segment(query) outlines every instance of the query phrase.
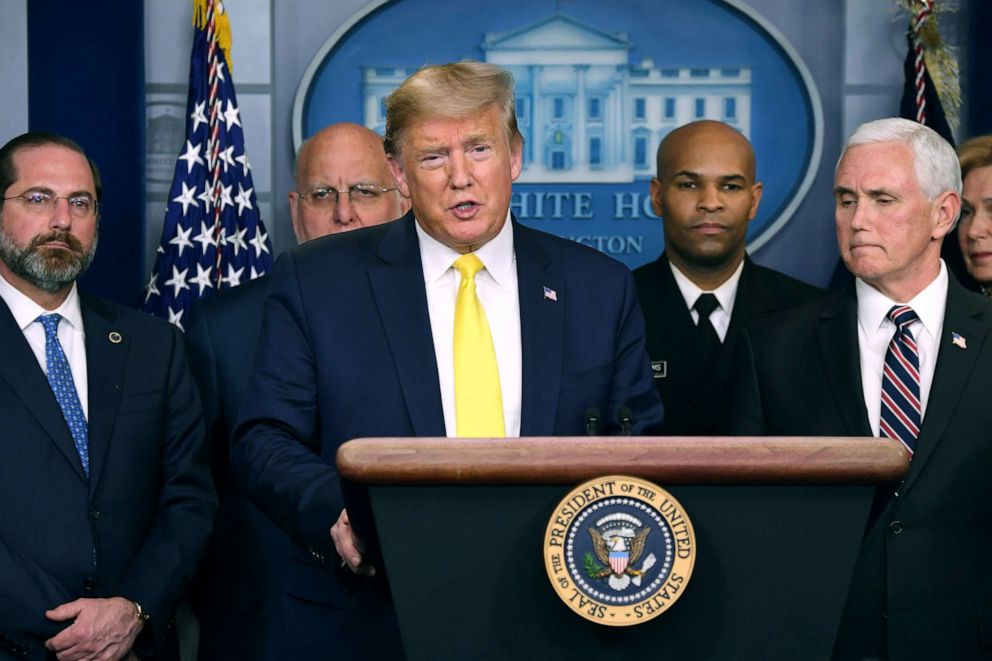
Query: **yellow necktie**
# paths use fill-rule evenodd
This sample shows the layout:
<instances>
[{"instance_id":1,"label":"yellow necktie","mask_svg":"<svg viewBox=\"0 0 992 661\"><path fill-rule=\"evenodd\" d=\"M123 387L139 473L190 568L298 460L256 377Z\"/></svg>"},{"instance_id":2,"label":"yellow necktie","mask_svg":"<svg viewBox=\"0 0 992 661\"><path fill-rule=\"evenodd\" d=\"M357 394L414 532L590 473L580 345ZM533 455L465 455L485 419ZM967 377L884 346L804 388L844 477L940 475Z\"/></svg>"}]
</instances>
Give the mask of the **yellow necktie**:
<instances>
[{"instance_id":1,"label":"yellow necktie","mask_svg":"<svg viewBox=\"0 0 992 661\"><path fill-rule=\"evenodd\" d=\"M455 310L453 343L456 422L457 437L504 437L505 431L499 374L495 351L490 330L484 310L477 296L474 277L484 266L476 255L469 253L458 258L453 266L461 275Z\"/></svg>"}]
</instances>

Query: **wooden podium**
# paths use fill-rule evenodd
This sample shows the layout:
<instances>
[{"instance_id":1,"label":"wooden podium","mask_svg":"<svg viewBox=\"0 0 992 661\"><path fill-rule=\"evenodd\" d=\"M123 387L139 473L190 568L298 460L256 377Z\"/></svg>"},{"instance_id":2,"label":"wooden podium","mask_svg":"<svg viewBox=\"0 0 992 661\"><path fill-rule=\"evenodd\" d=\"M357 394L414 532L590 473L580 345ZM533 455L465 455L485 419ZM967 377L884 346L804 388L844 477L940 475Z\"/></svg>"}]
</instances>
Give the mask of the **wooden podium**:
<instances>
[{"instance_id":1,"label":"wooden podium","mask_svg":"<svg viewBox=\"0 0 992 661\"><path fill-rule=\"evenodd\" d=\"M899 443L875 438L582 437L498 439L357 439L338 449L338 469L346 481L366 487L408 659L825 659L829 657L877 484L897 481L907 471L910 459ZM682 597L667 612L639 626L619 628L598 625L573 614L554 592L545 572L542 545L546 526L558 502L577 483L608 474L632 475L654 482L681 501L695 528L697 553L694 571Z\"/></svg>"}]
</instances>

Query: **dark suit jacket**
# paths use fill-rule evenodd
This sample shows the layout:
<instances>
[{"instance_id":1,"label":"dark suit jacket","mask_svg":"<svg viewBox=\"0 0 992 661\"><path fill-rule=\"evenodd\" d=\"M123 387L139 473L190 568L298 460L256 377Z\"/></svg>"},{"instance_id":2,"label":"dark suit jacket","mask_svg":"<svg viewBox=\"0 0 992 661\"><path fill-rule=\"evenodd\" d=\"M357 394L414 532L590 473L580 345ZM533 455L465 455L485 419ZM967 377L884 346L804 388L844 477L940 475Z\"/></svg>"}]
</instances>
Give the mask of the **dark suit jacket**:
<instances>
[{"instance_id":1,"label":"dark suit jacket","mask_svg":"<svg viewBox=\"0 0 992 661\"><path fill-rule=\"evenodd\" d=\"M889 659L972 659L992 656L992 446L992 339L992 302L967 291L951 276L936 368L916 452L909 471L894 497L892 487L881 489L859 558L835 649L838 659L887 654ZM749 328L741 342L728 431L743 435L808 435L871 436L862 390L857 334L857 304L853 286ZM952 332L964 338L967 349L952 344Z\"/></svg>"},{"instance_id":2,"label":"dark suit jacket","mask_svg":"<svg viewBox=\"0 0 992 661\"><path fill-rule=\"evenodd\" d=\"M730 370L729 361L742 330L755 321L814 299L823 294L822 290L778 272L758 265L746 257L739 281L730 323L720 356L716 358L713 368L708 371L700 364L701 345L698 330L672 273L667 257L664 253L655 261L633 271L641 307L644 314L648 353L655 367L654 381L665 407L665 416L662 433L668 435L706 435L714 433L722 405L726 401Z\"/></svg>"},{"instance_id":3,"label":"dark suit jacket","mask_svg":"<svg viewBox=\"0 0 992 661\"><path fill-rule=\"evenodd\" d=\"M0 300L0 429L0 614L0 645L10 653L46 658L42 643L67 625L46 620L44 611L76 598L122 596L138 602L151 614L150 631L138 638L152 644L161 643L195 568L210 529L215 499L205 462L199 400L188 369L181 335L175 328L149 315L81 296L89 390L88 421L91 473L87 481L67 425L42 369L5 304Z\"/></svg>"},{"instance_id":4,"label":"dark suit jacket","mask_svg":"<svg viewBox=\"0 0 992 661\"><path fill-rule=\"evenodd\" d=\"M304 600L337 603L347 600L347 591L324 562L337 564L329 529L345 506L334 459L338 447L348 439L373 436L445 436L445 428L418 242L412 214L392 223L314 240L282 255L275 268L267 304L258 360L235 434L234 467L240 486L269 517L281 523L300 547L314 553L298 553L287 578L289 589ZM626 404L634 413L634 433L657 428L663 416L644 349L643 322L636 300L632 276L624 266L588 248L513 223L518 278L522 353L522 436L583 435L586 410L597 405L607 421L617 421L617 410Z\"/></svg>"},{"instance_id":5,"label":"dark suit jacket","mask_svg":"<svg viewBox=\"0 0 992 661\"><path fill-rule=\"evenodd\" d=\"M219 497L219 505L213 534L191 590L190 601L200 623L200 658L215 660L227 659L247 660L264 658L266 632L282 591L282 577L290 546L285 534L236 491L230 472L230 437L246 391L261 329L265 295L269 278L262 277L198 301L191 310L190 322L186 335L191 367L202 397L211 468Z\"/></svg>"}]
</instances>

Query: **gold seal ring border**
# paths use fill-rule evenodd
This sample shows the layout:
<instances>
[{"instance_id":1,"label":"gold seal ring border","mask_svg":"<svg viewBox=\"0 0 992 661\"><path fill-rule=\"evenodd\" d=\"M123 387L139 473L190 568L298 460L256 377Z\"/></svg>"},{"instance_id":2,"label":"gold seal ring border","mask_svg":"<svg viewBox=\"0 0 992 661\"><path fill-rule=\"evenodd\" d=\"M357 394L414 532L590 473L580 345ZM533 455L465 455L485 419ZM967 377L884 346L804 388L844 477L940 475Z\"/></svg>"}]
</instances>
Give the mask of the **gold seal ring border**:
<instances>
[{"instance_id":1,"label":"gold seal ring border","mask_svg":"<svg viewBox=\"0 0 992 661\"><path fill-rule=\"evenodd\" d=\"M620 475L608 475L590 480L577 486L564 496L554 509L545 532L544 553L546 573L558 597L574 612L585 619L606 626L631 626L650 621L670 608L682 595L691 578L696 556L696 540L691 521L684 507L667 491L653 483L636 477ZM668 580L652 595L634 604L622 606L606 603L589 596L573 585L568 572L565 556L568 530L578 513L596 502L619 496L641 501L653 507L672 530L676 550ZM684 539L688 539L687 556L681 557L679 553L678 535L670 521L679 517L685 528ZM587 500L580 508L573 510L569 504L580 495ZM667 501L673 509L670 518L661 509ZM616 486L623 492L606 492L608 484ZM603 493L590 499L586 493L598 491ZM652 498L642 496L638 488L652 494ZM623 491L625 484L630 490Z\"/></svg>"}]
</instances>

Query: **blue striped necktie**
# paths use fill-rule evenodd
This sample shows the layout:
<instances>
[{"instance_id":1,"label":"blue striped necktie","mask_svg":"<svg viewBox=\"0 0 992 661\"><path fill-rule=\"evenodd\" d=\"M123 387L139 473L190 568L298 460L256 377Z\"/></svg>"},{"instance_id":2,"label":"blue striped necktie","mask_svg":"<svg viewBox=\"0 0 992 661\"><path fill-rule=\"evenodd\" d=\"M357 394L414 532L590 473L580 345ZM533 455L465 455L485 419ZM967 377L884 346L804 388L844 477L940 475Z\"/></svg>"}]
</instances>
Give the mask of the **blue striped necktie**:
<instances>
[{"instance_id":1,"label":"blue striped necktie","mask_svg":"<svg viewBox=\"0 0 992 661\"><path fill-rule=\"evenodd\" d=\"M917 345L909 327L920 318L910 307L898 305L891 308L887 316L895 324L897 329L888 347L884 362L882 383L880 427L881 435L901 442L912 456L922 421L922 410L920 392L919 354Z\"/></svg>"},{"instance_id":2,"label":"blue striped necktie","mask_svg":"<svg viewBox=\"0 0 992 661\"><path fill-rule=\"evenodd\" d=\"M86 422L70 368L57 335L58 326L62 318L59 314L40 315L36 320L44 326L46 337L46 350L47 378L69 428L85 474L89 477L88 431Z\"/></svg>"}]
</instances>

